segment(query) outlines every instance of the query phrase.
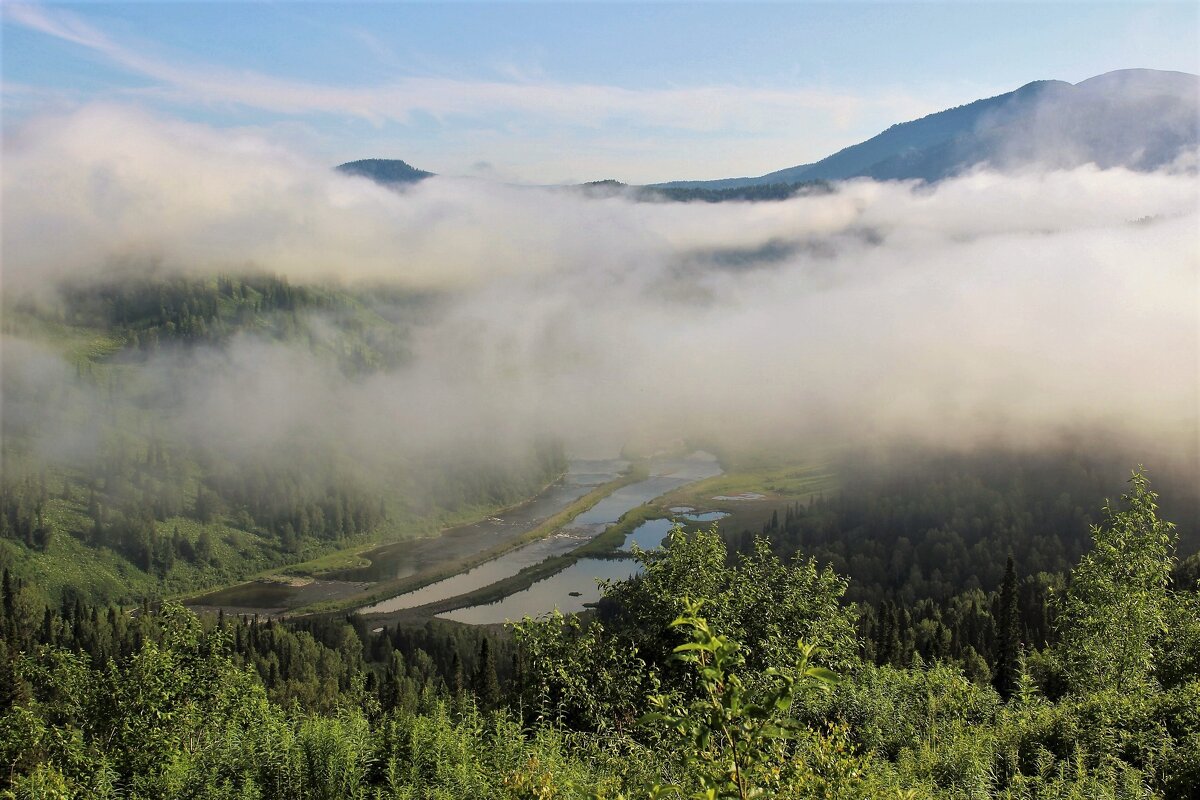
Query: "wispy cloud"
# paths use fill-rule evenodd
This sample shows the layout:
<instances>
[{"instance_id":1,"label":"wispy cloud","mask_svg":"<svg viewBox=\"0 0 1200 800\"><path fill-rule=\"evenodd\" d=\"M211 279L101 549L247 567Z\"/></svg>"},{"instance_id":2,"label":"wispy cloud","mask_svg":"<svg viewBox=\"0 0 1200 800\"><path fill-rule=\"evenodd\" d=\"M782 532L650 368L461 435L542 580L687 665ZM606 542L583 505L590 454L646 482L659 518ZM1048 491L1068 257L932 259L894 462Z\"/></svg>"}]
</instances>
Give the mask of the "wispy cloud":
<instances>
[{"instance_id":1,"label":"wispy cloud","mask_svg":"<svg viewBox=\"0 0 1200 800\"><path fill-rule=\"evenodd\" d=\"M733 129L750 133L783 128L850 129L866 115L885 113L894 118L935 110L903 92L869 97L819 88L719 85L631 88L595 83L574 83L515 76L507 80L469 80L432 76L411 76L375 86L344 86L297 81L252 71L232 70L212 64L181 65L135 51L66 10L37 5L11 4L4 6L4 20L90 50L110 62L159 85L160 96L188 102L242 106L280 114L326 114L366 119L378 124L411 122L417 114L441 120L512 115L531 123L594 127L635 120L639 125L705 133Z\"/></svg>"}]
</instances>

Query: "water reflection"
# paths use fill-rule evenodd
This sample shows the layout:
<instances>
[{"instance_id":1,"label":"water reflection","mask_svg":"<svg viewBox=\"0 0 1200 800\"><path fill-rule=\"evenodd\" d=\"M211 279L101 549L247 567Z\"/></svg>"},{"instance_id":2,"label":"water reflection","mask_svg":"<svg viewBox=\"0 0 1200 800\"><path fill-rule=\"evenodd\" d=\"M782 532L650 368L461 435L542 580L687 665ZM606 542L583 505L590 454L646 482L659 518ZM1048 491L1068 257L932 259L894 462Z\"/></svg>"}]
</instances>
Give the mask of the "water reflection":
<instances>
[{"instance_id":1,"label":"water reflection","mask_svg":"<svg viewBox=\"0 0 1200 800\"><path fill-rule=\"evenodd\" d=\"M328 573L325 578L350 581L377 581L401 578L433 568L438 564L463 558L524 534L598 486L613 480L630 465L626 460L571 460L566 474L561 481L550 487L528 503L480 522L451 529L433 539L403 541L378 548L363 554L371 563L367 566Z\"/></svg>"},{"instance_id":2,"label":"water reflection","mask_svg":"<svg viewBox=\"0 0 1200 800\"><path fill-rule=\"evenodd\" d=\"M642 550L651 550L659 548L674 525L673 521L668 519L654 519L644 522L626 536L626 538L619 550L630 552L635 544Z\"/></svg>"},{"instance_id":3,"label":"water reflection","mask_svg":"<svg viewBox=\"0 0 1200 800\"><path fill-rule=\"evenodd\" d=\"M694 522L707 522L719 520L729 516L728 512L714 511L692 514L688 514L684 515L684 519Z\"/></svg>"},{"instance_id":4,"label":"water reflection","mask_svg":"<svg viewBox=\"0 0 1200 800\"><path fill-rule=\"evenodd\" d=\"M588 559L580 560L557 574L537 582L527 589L513 594L496 603L459 609L439 616L443 618L470 624L493 624L542 614L556 608L564 613L572 613L584 610L587 604L596 602L601 596L596 579L624 580L639 572L641 567L631 559Z\"/></svg>"},{"instance_id":5,"label":"water reflection","mask_svg":"<svg viewBox=\"0 0 1200 800\"><path fill-rule=\"evenodd\" d=\"M419 606L452 598L516 575L523 569L551 556L566 554L613 524L626 512L688 483L720 474L721 470L715 456L698 451L688 457L652 461L649 466L650 475L644 480L620 488L566 525L560 533L509 552L465 572L411 592L388 599L362 609L360 613L385 613ZM566 588L556 595L549 594L543 587L536 596L547 600L547 604L533 613L544 612L555 606L569 605L579 611L586 596L596 599L598 594L586 594L594 584L593 580ZM602 573L592 577L606 577L611 566L605 560L583 559L567 570L538 583L544 583L565 574L578 576L578 564L603 563ZM570 597L571 590L581 592L580 597ZM553 584L566 587L569 582Z\"/></svg>"}]
</instances>

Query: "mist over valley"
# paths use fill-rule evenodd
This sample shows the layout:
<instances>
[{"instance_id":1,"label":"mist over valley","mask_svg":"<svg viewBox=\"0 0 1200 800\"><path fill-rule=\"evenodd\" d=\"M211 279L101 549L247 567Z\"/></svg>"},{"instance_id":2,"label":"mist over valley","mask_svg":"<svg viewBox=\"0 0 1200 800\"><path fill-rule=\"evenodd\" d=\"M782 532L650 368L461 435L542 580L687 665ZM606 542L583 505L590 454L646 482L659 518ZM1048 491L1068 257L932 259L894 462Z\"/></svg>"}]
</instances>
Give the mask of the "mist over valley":
<instances>
[{"instance_id":1,"label":"mist over valley","mask_svg":"<svg viewBox=\"0 0 1200 800\"><path fill-rule=\"evenodd\" d=\"M1200 76L1170 69L1121 69L1069 80L954 79L849 90L828 80L713 78L688 55L696 81L625 85L637 68L594 48L613 78L550 78L566 51L500 59L489 78L442 74L456 46L434 36L410 52L368 25L335 26L326 7L236 8L293 32L259 54L237 31L213 32L213 63L170 56L213 23L207 9L13 5L3 15L17 57L5 61L0 324L0 797L929 797L1193 797L1200 773L1200 629ZM461 8L352 8L388 31L401 16L476 42L515 35L481 5L479 24L449 26ZM386 79L327 52L328 74L298 55L327 24ZM94 86L36 54L47 41L95 69ZM606 8L503 8L527 21L608 14ZM656 13L724 27L728 9L662 7ZM733 28L767 17L817 14L810 8L753 8ZM130 30L141 13L158 20L158 41L135 42ZM278 56L279 75L252 65Z\"/></svg>"}]
</instances>

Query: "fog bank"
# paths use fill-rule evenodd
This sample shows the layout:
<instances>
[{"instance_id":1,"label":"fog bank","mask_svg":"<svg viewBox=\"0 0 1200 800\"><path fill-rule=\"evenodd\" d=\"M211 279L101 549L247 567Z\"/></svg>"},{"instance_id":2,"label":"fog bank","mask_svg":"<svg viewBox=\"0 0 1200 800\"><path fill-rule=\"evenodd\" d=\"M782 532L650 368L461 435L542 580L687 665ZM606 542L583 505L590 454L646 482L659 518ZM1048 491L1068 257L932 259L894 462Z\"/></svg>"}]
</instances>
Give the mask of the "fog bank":
<instances>
[{"instance_id":1,"label":"fog bank","mask_svg":"<svg viewBox=\"0 0 1200 800\"><path fill-rule=\"evenodd\" d=\"M718 436L731 439L915 437L941 443L1008 442L1035 445L1063 430L1095 428L1156 452L1169 450L1194 460L1198 449L1200 184L1194 172L1080 168L1003 174L982 171L932 186L864 181L842 184L834 194L767 203L648 203L437 177L398 193L306 160L250 133L219 131L116 107L94 106L67 117L39 119L5 144L3 275L5 294L47 293L65 281L84 281L147 265L198 276L254 270L286 275L293 283L387 284L441 298L413 330L409 364L349 380L301 346L241 336L219 351L194 356L211 377L196 391L183 392L169 412L209 442L273 441L301 430L334 436L364 453L453 443L467 447L485 433L503 442L548 433L579 443ZM187 381L187 371L167 352L146 366L150 380ZM33 351L6 341L4 364L7 388ZM50 414L7 397L4 413Z\"/></svg>"}]
</instances>

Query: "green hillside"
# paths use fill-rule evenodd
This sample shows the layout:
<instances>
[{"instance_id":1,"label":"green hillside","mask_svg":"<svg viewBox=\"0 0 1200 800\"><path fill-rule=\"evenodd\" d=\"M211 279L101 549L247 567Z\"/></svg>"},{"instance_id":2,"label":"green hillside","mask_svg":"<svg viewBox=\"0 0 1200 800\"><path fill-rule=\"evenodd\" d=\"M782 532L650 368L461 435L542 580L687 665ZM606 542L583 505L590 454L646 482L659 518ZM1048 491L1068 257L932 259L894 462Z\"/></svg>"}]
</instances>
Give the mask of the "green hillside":
<instances>
[{"instance_id":1,"label":"green hillside","mask_svg":"<svg viewBox=\"0 0 1200 800\"><path fill-rule=\"evenodd\" d=\"M351 388L376 376L400 370L409 362L410 327L436 310L436 298L393 291L301 286L270 276L192 278L158 275L67 286L53 298L6 298L3 318L4 352L3 478L0 482L0 564L39 587L54 603L68 593L99 601L174 594L220 584L350 547L433 532L447 524L484 515L535 493L566 466L562 453L552 442L530 442L516 458L469 458L433 450L370 454L321 427L297 427L262 435L256 428L274 421L240 419L238 383L218 397L228 430L212 431L203 417L214 385L256 378L258 353L269 367L295 353L295 361Z\"/></svg>"}]
</instances>

